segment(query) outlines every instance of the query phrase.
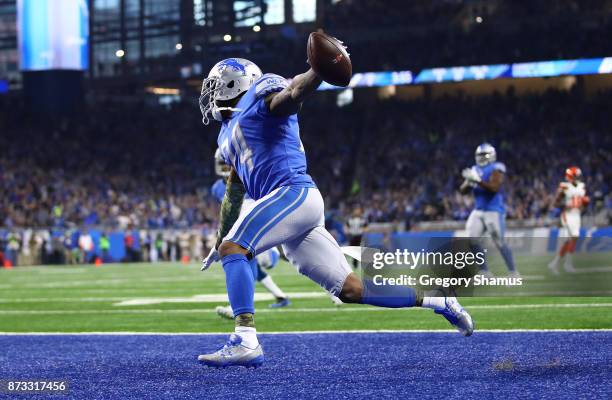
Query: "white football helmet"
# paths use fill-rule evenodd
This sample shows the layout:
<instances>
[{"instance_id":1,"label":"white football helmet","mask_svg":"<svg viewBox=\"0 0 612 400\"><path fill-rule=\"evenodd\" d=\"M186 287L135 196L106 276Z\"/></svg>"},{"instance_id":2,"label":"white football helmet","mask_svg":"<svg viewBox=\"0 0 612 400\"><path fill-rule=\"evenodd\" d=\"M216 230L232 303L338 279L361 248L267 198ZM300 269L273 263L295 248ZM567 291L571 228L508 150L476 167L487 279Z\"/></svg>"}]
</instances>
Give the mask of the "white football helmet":
<instances>
[{"instance_id":1,"label":"white football helmet","mask_svg":"<svg viewBox=\"0 0 612 400\"><path fill-rule=\"evenodd\" d=\"M222 121L221 111L225 110L236 111L241 110L230 107L218 107L215 102L218 100L224 101L234 99L247 90L254 84L256 80L262 76L262 72L258 66L251 61L241 58L230 58L218 62L210 71L207 78L204 79L199 100L200 109L203 116L203 122L206 126L210 122L209 113L217 121Z\"/></svg>"},{"instance_id":2,"label":"white football helmet","mask_svg":"<svg viewBox=\"0 0 612 400\"><path fill-rule=\"evenodd\" d=\"M230 175L231 167L224 162L222 155L221 157L221 152L218 148L215 152L215 173L219 176L225 178L226 178Z\"/></svg>"},{"instance_id":3,"label":"white football helmet","mask_svg":"<svg viewBox=\"0 0 612 400\"><path fill-rule=\"evenodd\" d=\"M488 164L496 161L496 150L491 144L487 143L483 143L476 148L475 155L475 160L477 164L482 167Z\"/></svg>"}]
</instances>

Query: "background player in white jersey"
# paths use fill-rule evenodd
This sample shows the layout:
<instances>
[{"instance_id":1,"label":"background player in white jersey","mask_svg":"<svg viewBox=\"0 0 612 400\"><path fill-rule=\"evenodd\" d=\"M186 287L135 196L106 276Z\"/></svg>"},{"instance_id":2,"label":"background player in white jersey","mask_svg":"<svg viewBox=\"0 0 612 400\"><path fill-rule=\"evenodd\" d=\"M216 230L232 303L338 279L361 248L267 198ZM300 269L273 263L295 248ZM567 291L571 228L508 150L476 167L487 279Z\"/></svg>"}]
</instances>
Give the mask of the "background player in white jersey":
<instances>
[{"instance_id":1,"label":"background player in white jersey","mask_svg":"<svg viewBox=\"0 0 612 400\"><path fill-rule=\"evenodd\" d=\"M358 303L395 308L421 306L431 308L443 316L464 335L469 336L473 330L472 319L453 296L427 296L413 288L402 286L376 286L354 274L338 244L325 228L323 199L311 177L307 174L306 159L300 138L297 117L302 101L321 84L322 78L312 69L294 77L291 83L277 75L269 74L263 75L256 65L246 59L227 59L216 64L204 81L200 102L204 123L208 123L210 116L222 123L218 143L223 158L232 168L222 206L217 245L203 262L203 270L220 259L226 275L227 291L234 313L236 327L225 346L213 353L200 355L198 359L205 365L217 367L236 366L255 367L264 363L264 355L256 335L254 316L254 281L249 264L249 259L272 247L282 245L286 256L299 271L347 303ZM348 54L344 50L329 61L329 68L335 68ZM241 208L245 191L255 201L251 206ZM342 46L336 39L325 36L325 40L338 48Z\"/></svg>"},{"instance_id":2,"label":"background player in white jersey","mask_svg":"<svg viewBox=\"0 0 612 400\"><path fill-rule=\"evenodd\" d=\"M272 308L278 308L285 307L291 304L288 297L277 285L269 274L265 270L274 268L280 259L280 253L275 247L258 255L250 261L255 275L255 279L269 292L275 297L276 301L268 306ZM214 182L211 188L211 193L216 200L222 203L226 188L226 180L229 176L232 168L224 162L220 154L219 148L215 153L215 172L220 178ZM233 319L233 311L230 304L229 306L219 306L215 308L218 315L224 318ZM245 195L242 206L247 207L249 203L254 201Z\"/></svg>"},{"instance_id":3,"label":"background player in white jersey","mask_svg":"<svg viewBox=\"0 0 612 400\"><path fill-rule=\"evenodd\" d=\"M559 274L558 265L561 259L565 258L564 269L568 272L576 272L572 262L572 256L575 250L576 243L580 235L581 219L581 213L583 208L588 204L590 200L586 193L585 185L582 181L582 173L579 167L573 166L566 169L565 174L566 181L560 183L554 201L556 207L560 207L562 210L560 218L561 224L560 237L566 238L555 257L548 266L553 274Z\"/></svg>"},{"instance_id":4,"label":"background player in white jersey","mask_svg":"<svg viewBox=\"0 0 612 400\"><path fill-rule=\"evenodd\" d=\"M471 168L467 168L462 171L464 181L459 189L463 194L472 190L475 200L475 207L471 212L466 223L466 229L473 242L473 246L477 252L482 251L482 242L484 234L489 234L494 243L499 250L505 262L510 276L520 276L515 266L511 250L505 241L505 209L502 186L506 169L505 165L497 160L495 147L488 143L483 143L476 148L475 155L476 164ZM481 268L482 274L492 276L485 261Z\"/></svg>"}]
</instances>

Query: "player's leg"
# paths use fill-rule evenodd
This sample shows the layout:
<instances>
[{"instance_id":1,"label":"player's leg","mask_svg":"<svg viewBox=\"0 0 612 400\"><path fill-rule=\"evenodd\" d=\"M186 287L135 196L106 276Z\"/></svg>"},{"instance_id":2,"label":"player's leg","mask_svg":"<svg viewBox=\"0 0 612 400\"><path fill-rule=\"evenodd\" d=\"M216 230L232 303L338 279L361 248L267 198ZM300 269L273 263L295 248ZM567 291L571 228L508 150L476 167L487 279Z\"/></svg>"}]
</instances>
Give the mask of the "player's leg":
<instances>
[{"instance_id":1,"label":"player's leg","mask_svg":"<svg viewBox=\"0 0 612 400\"><path fill-rule=\"evenodd\" d=\"M258 282L262 284L262 286L276 298L276 302L269 305L269 307L274 308L284 307L290 305L290 302L288 297L276 284L270 275L256 262L256 278Z\"/></svg>"},{"instance_id":2,"label":"player's leg","mask_svg":"<svg viewBox=\"0 0 612 400\"><path fill-rule=\"evenodd\" d=\"M329 291L325 291L328 296L334 305L338 307L342 306L344 303L336 296L330 292Z\"/></svg>"},{"instance_id":3,"label":"player's leg","mask_svg":"<svg viewBox=\"0 0 612 400\"><path fill-rule=\"evenodd\" d=\"M199 356L199 360L209 366L231 366L236 365L249 366L263 364L263 352L257 340L254 317L254 274L248 260L261 252L280 244L286 239L308 230L317 223L320 217L308 212L312 201L308 188L294 187L283 187L276 190L245 208L220 246L219 251L226 276L226 283L229 300L234 312L235 332L224 348L214 353Z\"/></svg>"},{"instance_id":4,"label":"player's leg","mask_svg":"<svg viewBox=\"0 0 612 400\"><path fill-rule=\"evenodd\" d=\"M230 304L234 313L235 325L235 333L240 338L243 345L248 348L253 349L257 348L259 344L257 340L254 321L254 299L255 277L251 263L247 257L247 253L238 246L234 246L223 243L219 248L222 266L225 272L226 280L226 286Z\"/></svg>"},{"instance_id":5,"label":"player's leg","mask_svg":"<svg viewBox=\"0 0 612 400\"><path fill-rule=\"evenodd\" d=\"M562 226L559 230L558 240L561 244L556 252L555 256L552 261L548 264L548 268L554 275L558 275L559 271L558 267L561 260L564 259L569 244L567 239L568 235L566 226L562 222Z\"/></svg>"},{"instance_id":6,"label":"player's leg","mask_svg":"<svg viewBox=\"0 0 612 400\"><path fill-rule=\"evenodd\" d=\"M561 228L559 231L559 240L561 244L557 253L552 261L548 265L549 270L554 274L558 276L559 272L558 267L561 260L565 260L565 264L567 272L572 272L571 261L567 263L568 254L573 245L575 247L574 235L575 231L569 222L570 222L571 218L567 212L563 211L561 214Z\"/></svg>"},{"instance_id":7,"label":"player's leg","mask_svg":"<svg viewBox=\"0 0 612 400\"><path fill-rule=\"evenodd\" d=\"M431 308L449 320L463 334L467 336L473 332L473 324L470 316L459 304L454 297L446 296L437 297L440 293L430 296L407 286L397 285L376 285L368 280L362 280L353 272L339 246L331 234L322 226L317 226L302 236L287 242L283 246L286 255L299 271L346 303L357 303L389 308L407 308L417 306Z\"/></svg>"},{"instance_id":8,"label":"player's leg","mask_svg":"<svg viewBox=\"0 0 612 400\"><path fill-rule=\"evenodd\" d=\"M486 229L489 233L495 245L499 250L506 265L510 275L519 275L516 269L511 249L505 241L505 214L503 213L492 211L486 211L484 215Z\"/></svg>"},{"instance_id":9,"label":"player's leg","mask_svg":"<svg viewBox=\"0 0 612 400\"><path fill-rule=\"evenodd\" d=\"M349 246L361 246L362 239L362 235L354 235L350 237ZM352 264L354 269L358 269L359 263L357 259L352 259Z\"/></svg>"},{"instance_id":10,"label":"player's leg","mask_svg":"<svg viewBox=\"0 0 612 400\"><path fill-rule=\"evenodd\" d=\"M466 230L470 239L470 241L472 252L484 254L483 243L483 237L485 230L483 211L479 210L472 210L466 222ZM487 261L485 256L484 261L480 268L480 272L484 275L489 276L493 276L489 270Z\"/></svg>"},{"instance_id":11,"label":"player's leg","mask_svg":"<svg viewBox=\"0 0 612 400\"><path fill-rule=\"evenodd\" d=\"M234 318L234 313L233 309L231 305L224 306L218 306L215 308L216 312L220 317L233 320ZM256 261L257 260L253 259L249 262L254 279L258 280L258 266Z\"/></svg>"},{"instance_id":12,"label":"player's leg","mask_svg":"<svg viewBox=\"0 0 612 400\"><path fill-rule=\"evenodd\" d=\"M576 271L573 265L573 255L575 251L577 242L580 234L580 214L575 212L570 212L566 214L566 219L567 229L569 237L566 243L566 250L564 266L565 271L572 273Z\"/></svg>"}]
</instances>

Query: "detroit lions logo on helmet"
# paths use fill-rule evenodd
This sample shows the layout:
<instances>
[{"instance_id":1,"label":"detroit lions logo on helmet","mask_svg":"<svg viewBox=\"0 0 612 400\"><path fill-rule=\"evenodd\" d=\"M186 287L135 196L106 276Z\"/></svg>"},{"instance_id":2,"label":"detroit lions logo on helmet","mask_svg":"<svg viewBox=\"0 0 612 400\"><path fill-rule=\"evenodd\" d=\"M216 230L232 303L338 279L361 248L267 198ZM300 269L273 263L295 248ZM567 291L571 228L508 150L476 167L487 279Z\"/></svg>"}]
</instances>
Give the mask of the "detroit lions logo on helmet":
<instances>
[{"instance_id":1,"label":"detroit lions logo on helmet","mask_svg":"<svg viewBox=\"0 0 612 400\"><path fill-rule=\"evenodd\" d=\"M227 68L232 68L232 70L236 72L240 72L244 74L246 74L246 70L245 66L236 59L232 58L230 58L220 62L218 65L219 73L221 73Z\"/></svg>"}]
</instances>

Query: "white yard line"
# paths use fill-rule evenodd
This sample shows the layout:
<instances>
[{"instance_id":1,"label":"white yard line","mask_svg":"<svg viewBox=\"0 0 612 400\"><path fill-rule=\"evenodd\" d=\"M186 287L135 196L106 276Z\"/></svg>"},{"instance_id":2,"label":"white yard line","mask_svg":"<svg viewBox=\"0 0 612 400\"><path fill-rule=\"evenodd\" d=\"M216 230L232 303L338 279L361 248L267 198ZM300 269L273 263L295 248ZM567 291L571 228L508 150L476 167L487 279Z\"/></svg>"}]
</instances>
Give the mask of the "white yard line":
<instances>
[{"instance_id":1,"label":"white yard line","mask_svg":"<svg viewBox=\"0 0 612 400\"><path fill-rule=\"evenodd\" d=\"M110 331L108 332L0 332L0 336L133 336L206 336L227 335L229 332L153 332L131 331ZM260 335L299 335L322 334L389 334L404 333L411 334L434 333L451 333L456 334L456 330L448 329L412 329L408 330L334 330L300 331L273 331L267 332L261 331L257 333ZM589 333L600 332L612 332L612 328L593 329L571 328L569 329L480 329L475 331L475 336L481 333L544 333L567 332L585 332Z\"/></svg>"},{"instance_id":2,"label":"white yard line","mask_svg":"<svg viewBox=\"0 0 612 400\"><path fill-rule=\"evenodd\" d=\"M94 302L116 302L120 301L134 299L131 297L42 297L38 298L34 297L32 298L0 298L0 303L49 303L56 302L65 303Z\"/></svg>"},{"instance_id":3,"label":"white yard line","mask_svg":"<svg viewBox=\"0 0 612 400\"><path fill-rule=\"evenodd\" d=\"M99 314L203 314L216 313L215 309L110 309L106 310L0 310L0 315L60 315L83 314L93 315ZM327 313L350 312L371 312L428 310L423 308L389 308L367 307L330 307L324 308L294 308L290 307L279 309L270 309L264 308L256 311L259 313L312 313L316 312ZM568 303L552 304L520 304L498 305L475 305L466 307L468 310L481 309L527 309L558 308L599 308L612 307L612 303Z\"/></svg>"},{"instance_id":4,"label":"white yard line","mask_svg":"<svg viewBox=\"0 0 612 400\"><path fill-rule=\"evenodd\" d=\"M547 276L543 275L522 275L523 280L546 280L547 278Z\"/></svg>"},{"instance_id":5,"label":"white yard line","mask_svg":"<svg viewBox=\"0 0 612 400\"><path fill-rule=\"evenodd\" d=\"M228 302L227 294L223 293L218 293L214 294L195 294L191 296L169 297L145 296L140 297L126 296L91 296L81 297L77 296L67 297L0 297L0 304L23 303L44 303L115 302L113 306L132 306L151 305L167 303L219 303ZM583 294L595 294L592 292L570 292L566 291L552 292L511 292L516 296L530 296L563 295L567 296ZM290 299L309 299L326 298L327 296L323 291L310 291L308 292L286 292ZM258 292L255 295L255 301L269 301L275 299L270 293ZM487 306L475 305L469 307L471 308L488 307L513 308L517 306L527 308L523 305L495 305ZM116 289L109 290L101 289L85 289L82 291L99 293L103 294L116 292ZM612 294L612 291L597 292L604 295ZM185 292L181 290L164 290L165 292ZM568 306L579 305L583 303L565 303ZM542 306L542 304L537 304L533 306ZM545 303L543 306L548 307ZM148 289L145 291L153 291ZM557 304L555 306L563 306Z\"/></svg>"},{"instance_id":6,"label":"white yard line","mask_svg":"<svg viewBox=\"0 0 612 400\"><path fill-rule=\"evenodd\" d=\"M190 276L186 276L184 277L177 277L139 278L125 278L90 280L77 280L61 281L42 283L11 284L2 286L8 289L25 289L23 288L32 289L57 288L67 288L90 285L114 285L127 283L134 284L134 279L141 283L143 282L150 283L194 282L194 278Z\"/></svg>"},{"instance_id":7,"label":"white yard line","mask_svg":"<svg viewBox=\"0 0 612 400\"><path fill-rule=\"evenodd\" d=\"M576 269L575 273L581 274L586 273L591 273L608 272L612 272L612 266L596 266L592 267L576 267Z\"/></svg>"},{"instance_id":8,"label":"white yard line","mask_svg":"<svg viewBox=\"0 0 612 400\"><path fill-rule=\"evenodd\" d=\"M137 298L123 301L113 304L116 306L126 306L149 305L168 303L207 303L211 302L215 303L224 302L228 302L228 298L227 294L204 294L188 297L162 298ZM286 293L289 298L293 299L316 298L324 298L328 295L322 291L317 291L315 292L290 292ZM254 296L255 301L265 301L275 299L273 295L269 293L261 293L257 292Z\"/></svg>"},{"instance_id":9,"label":"white yard line","mask_svg":"<svg viewBox=\"0 0 612 400\"><path fill-rule=\"evenodd\" d=\"M557 297L592 297L597 296L604 297L612 295L612 290L583 290L579 291L563 290L555 290L525 291L515 292L510 290L503 293L504 294L500 293L500 297L508 297L510 295L516 298L525 296L526 297L546 297L550 296ZM484 298L484 296L476 296L474 297ZM487 297L495 297L490 295Z\"/></svg>"}]
</instances>

